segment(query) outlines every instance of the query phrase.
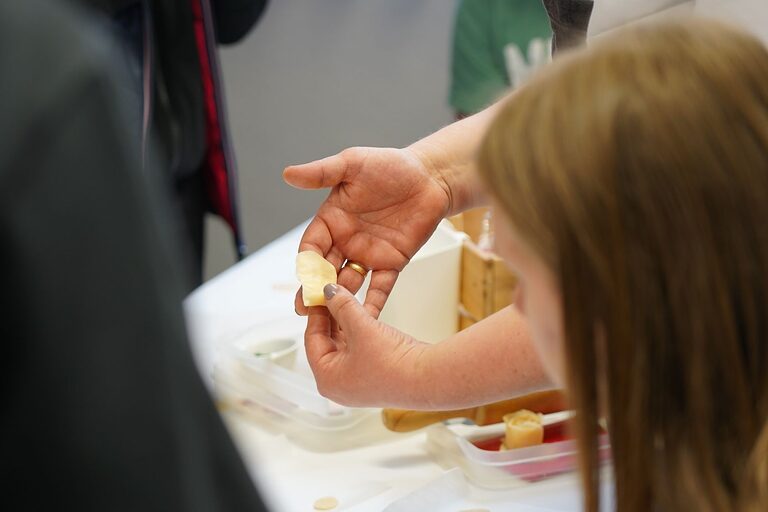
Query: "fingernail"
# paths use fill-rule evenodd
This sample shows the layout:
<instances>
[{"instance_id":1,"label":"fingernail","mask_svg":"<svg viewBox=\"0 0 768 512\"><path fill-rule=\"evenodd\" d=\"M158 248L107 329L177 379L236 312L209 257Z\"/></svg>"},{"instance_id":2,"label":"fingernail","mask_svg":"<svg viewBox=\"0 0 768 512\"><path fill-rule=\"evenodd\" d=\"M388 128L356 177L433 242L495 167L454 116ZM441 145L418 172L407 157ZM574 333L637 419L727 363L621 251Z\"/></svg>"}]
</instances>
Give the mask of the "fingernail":
<instances>
[{"instance_id":1,"label":"fingernail","mask_svg":"<svg viewBox=\"0 0 768 512\"><path fill-rule=\"evenodd\" d=\"M335 284L328 284L323 287L324 295L325 299L328 300L332 299L336 294L338 290L338 286Z\"/></svg>"}]
</instances>

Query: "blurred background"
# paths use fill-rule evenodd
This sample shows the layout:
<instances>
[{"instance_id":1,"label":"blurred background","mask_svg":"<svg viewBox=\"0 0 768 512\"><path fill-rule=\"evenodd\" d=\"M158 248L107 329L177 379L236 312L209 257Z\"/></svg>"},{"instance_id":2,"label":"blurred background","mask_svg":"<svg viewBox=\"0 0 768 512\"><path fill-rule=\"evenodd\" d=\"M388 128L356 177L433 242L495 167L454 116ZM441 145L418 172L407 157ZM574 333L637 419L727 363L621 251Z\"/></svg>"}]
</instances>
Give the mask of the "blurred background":
<instances>
[{"instance_id":1,"label":"blurred background","mask_svg":"<svg viewBox=\"0 0 768 512\"><path fill-rule=\"evenodd\" d=\"M357 145L404 146L450 122L455 116L447 101L450 82L451 39L456 3L443 0L378 0L362 2L354 0L273 0L256 28L241 44L220 49L231 125L239 167L240 203L243 226L250 253L312 216L328 191L308 192L295 190L284 184L280 175L285 166L331 155L344 148ZM209 279L235 262L229 233L219 219L208 215L206 229L205 277Z\"/></svg>"}]
</instances>

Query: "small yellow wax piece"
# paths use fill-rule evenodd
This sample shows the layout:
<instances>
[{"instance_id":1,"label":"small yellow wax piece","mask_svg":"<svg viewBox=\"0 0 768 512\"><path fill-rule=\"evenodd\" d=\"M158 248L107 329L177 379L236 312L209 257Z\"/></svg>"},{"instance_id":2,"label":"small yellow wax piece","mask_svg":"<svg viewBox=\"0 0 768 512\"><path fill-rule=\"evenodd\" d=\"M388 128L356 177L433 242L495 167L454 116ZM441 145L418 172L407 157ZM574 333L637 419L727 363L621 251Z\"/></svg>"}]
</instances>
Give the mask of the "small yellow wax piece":
<instances>
[{"instance_id":1,"label":"small yellow wax piece","mask_svg":"<svg viewBox=\"0 0 768 512\"><path fill-rule=\"evenodd\" d=\"M544 435L541 415L528 410L523 409L513 413L505 415L503 418L505 425L505 440L503 444L505 449L514 449L542 444Z\"/></svg>"},{"instance_id":2,"label":"small yellow wax piece","mask_svg":"<svg viewBox=\"0 0 768 512\"><path fill-rule=\"evenodd\" d=\"M339 503L337 499L333 497L324 497L317 499L314 503L314 510L331 510L337 507Z\"/></svg>"},{"instance_id":3,"label":"small yellow wax piece","mask_svg":"<svg viewBox=\"0 0 768 512\"><path fill-rule=\"evenodd\" d=\"M324 285L336 283L337 275L335 267L321 256L313 251L303 251L298 254L296 260L296 274L302 286L302 298L305 306L318 306L325 305L325 300L323 292Z\"/></svg>"}]
</instances>

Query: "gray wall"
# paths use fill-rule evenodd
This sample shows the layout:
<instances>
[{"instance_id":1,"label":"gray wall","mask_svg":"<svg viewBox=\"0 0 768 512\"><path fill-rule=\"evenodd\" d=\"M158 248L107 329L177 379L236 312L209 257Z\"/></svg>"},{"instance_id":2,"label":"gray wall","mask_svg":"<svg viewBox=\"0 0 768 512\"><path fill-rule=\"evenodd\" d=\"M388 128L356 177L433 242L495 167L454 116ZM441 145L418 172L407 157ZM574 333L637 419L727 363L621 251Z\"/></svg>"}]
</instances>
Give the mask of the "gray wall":
<instances>
[{"instance_id":1,"label":"gray wall","mask_svg":"<svg viewBox=\"0 0 768 512\"><path fill-rule=\"evenodd\" d=\"M311 216L328 192L298 192L283 184L280 173L287 164L300 163L333 154L350 145L403 146L450 122L452 115L446 104L450 66L450 39L455 2L448 0L272 0L263 20L242 44L221 51L231 125L240 169L240 202L246 236L252 252ZM209 278L234 263L228 232L217 220L208 220L206 274Z\"/></svg>"}]
</instances>

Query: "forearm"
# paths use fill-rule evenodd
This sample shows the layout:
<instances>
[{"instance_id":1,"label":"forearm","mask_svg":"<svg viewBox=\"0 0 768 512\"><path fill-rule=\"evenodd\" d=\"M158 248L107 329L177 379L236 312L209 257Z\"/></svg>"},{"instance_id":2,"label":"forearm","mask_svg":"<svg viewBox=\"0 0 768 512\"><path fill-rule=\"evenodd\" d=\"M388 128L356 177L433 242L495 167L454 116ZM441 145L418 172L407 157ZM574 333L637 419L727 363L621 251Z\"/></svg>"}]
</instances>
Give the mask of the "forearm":
<instances>
[{"instance_id":1,"label":"forearm","mask_svg":"<svg viewBox=\"0 0 768 512\"><path fill-rule=\"evenodd\" d=\"M430 410L447 410L464 408L506 399L516 396L553 387L542 366L530 339L525 321L513 308L509 307L436 345L427 346L414 355L408 379L410 391L407 395L410 403L397 405L406 408Z\"/></svg>"},{"instance_id":2,"label":"forearm","mask_svg":"<svg viewBox=\"0 0 768 512\"><path fill-rule=\"evenodd\" d=\"M475 155L487 128L506 99L506 97L482 111L472 116L453 123L413 144L407 148L415 153L435 177L446 185L450 201L448 215L454 215L463 211L486 203L486 197L475 168Z\"/></svg>"}]
</instances>

